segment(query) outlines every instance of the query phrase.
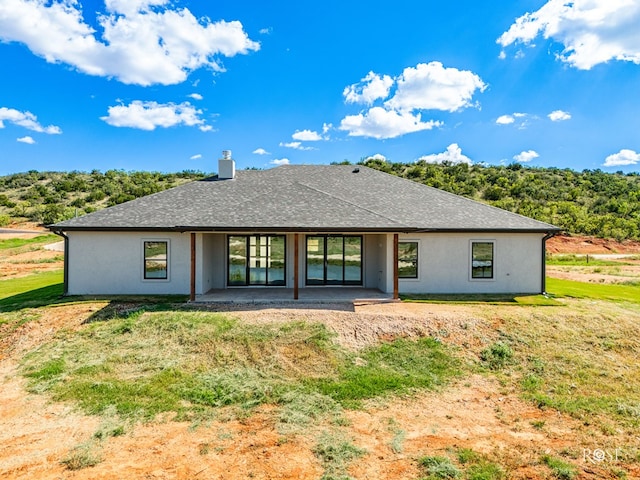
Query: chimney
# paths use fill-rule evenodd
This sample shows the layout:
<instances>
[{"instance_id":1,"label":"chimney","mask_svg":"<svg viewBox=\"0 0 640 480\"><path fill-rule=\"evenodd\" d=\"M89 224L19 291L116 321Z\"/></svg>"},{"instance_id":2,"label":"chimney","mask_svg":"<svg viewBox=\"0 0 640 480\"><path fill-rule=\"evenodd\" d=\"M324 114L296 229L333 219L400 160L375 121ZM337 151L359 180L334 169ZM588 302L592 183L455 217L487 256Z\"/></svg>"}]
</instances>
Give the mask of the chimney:
<instances>
[{"instance_id":1,"label":"chimney","mask_svg":"<svg viewBox=\"0 0 640 480\"><path fill-rule=\"evenodd\" d=\"M218 164L218 179L231 179L235 178L235 162L232 158L230 150L222 150L222 158L219 159Z\"/></svg>"}]
</instances>

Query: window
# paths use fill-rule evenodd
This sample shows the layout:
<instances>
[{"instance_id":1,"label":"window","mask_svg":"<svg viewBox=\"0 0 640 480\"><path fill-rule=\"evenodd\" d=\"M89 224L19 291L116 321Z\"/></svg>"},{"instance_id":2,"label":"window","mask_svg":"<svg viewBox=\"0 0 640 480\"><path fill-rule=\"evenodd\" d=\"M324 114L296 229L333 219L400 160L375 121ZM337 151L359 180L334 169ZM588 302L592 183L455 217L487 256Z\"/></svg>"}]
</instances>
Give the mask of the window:
<instances>
[{"instance_id":1,"label":"window","mask_svg":"<svg viewBox=\"0 0 640 480\"><path fill-rule=\"evenodd\" d=\"M281 235L253 235L249 236L228 236L228 286L262 285L277 286L286 286L285 275L285 237Z\"/></svg>"},{"instance_id":2,"label":"window","mask_svg":"<svg viewBox=\"0 0 640 480\"><path fill-rule=\"evenodd\" d=\"M418 278L418 242L398 242L398 278Z\"/></svg>"},{"instance_id":3,"label":"window","mask_svg":"<svg viewBox=\"0 0 640 480\"><path fill-rule=\"evenodd\" d=\"M157 279L164 280L168 279L168 241L144 241L144 279L156 280Z\"/></svg>"},{"instance_id":4,"label":"window","mask_svg":"<svg viewBox=\"0 0 640 480\"><path fill-rule=\"evenodd\" d=\"M494 242L489 241L487 242L472 242L471 247L471 279L494 279Z\"/></svg>"},{"instance_id":5,"label":"window","mask_svg":"<svg viewBox=\"0 0 640 480\"><path fill-rule=\"evenodd\" d=\"M306 236L306 285L362 285L362 236L322 235Z\"/></svg>"}]
</instances>

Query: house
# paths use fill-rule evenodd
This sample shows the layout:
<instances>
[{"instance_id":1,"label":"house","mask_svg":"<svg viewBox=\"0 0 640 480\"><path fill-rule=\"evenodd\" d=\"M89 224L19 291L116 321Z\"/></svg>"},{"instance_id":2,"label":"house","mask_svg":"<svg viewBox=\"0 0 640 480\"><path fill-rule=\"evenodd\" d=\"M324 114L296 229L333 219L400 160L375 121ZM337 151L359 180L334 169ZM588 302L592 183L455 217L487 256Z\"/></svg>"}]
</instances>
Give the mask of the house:
<instances>
[{"instance_id":1,"label":"house","mask_svg":"<svg viewBox=\"0 0 640 480\"><path fill-rule=\"evenodd\" d=\"M539 293L545 291L545 241L559 231L557 227L363 166L343 165L285 165L270 169L237 171L229 151L218 161L220 174L49 226L51 230L65 238L65 290L67 294L189 294L192 299L213 289L238 289L253 287L289 289L296 300L300 289L349 286L380 290L397 298L398 293Z\"/></svg>"}]
</instances>

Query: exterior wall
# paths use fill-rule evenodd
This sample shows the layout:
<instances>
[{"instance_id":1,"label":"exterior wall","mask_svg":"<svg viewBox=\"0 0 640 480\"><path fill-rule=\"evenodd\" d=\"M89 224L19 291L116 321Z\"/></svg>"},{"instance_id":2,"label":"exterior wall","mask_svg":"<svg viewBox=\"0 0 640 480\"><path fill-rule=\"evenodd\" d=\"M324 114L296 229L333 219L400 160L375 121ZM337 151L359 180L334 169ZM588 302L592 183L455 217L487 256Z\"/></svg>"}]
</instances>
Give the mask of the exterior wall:
<instances>
[{"instance_id":1,"label":"exterior wall","mask_svg":"<svg viewBox=\"0 0 640 480\"><path fill-rule=\"evenodd\" d=\"M189 233L141 232L134 233L122 232L77 232L71 231L66 233L69 239L68 263L69 261L68 290L69 295L112 294L189 294L190 286L190 237ZM159 241L168 241L168 280L144 280L144 259L143 244L144 240Z\"/></svg>"},{"instance_id":2,"label":"exterior wall","mask_svg":"<svg viewBox=\"0 0 640 480\"><path fill-rule=\"evenodd\" d=\"M542 278L542 233L525 234L455 233L400 234L399 241L418 241L418 279L399 279L399 292L407 293L540 293ZM494 279L471 279L471 244L474 240L494 242ZM392 254L391 261L387 261L388 269L392 271ZM387 292L392 291L392 285L388 283Z\"/></svg>"},{"instance_id":3,"label":"exterior wall","mask_svg":"<svg viewBox=\"0 0 640 480\"><path fill-rule=\"evenodd\" d=\"M363 279L364 287L379 289L383 279L385 266L384 259L386 244L386 235L363 235Z\"/></svg>"},{"instance_id":4,"label":"exterior wall","mask_svg":"<svg viewBox=\"0 0 640 480\"><path fill-rule=\"evenodd\" d=\"M197 262L196 270L199 281L196 285L196 294L202 294L212 289L221 289L226 287L226 234L197 234L198 241L196 254Z\"/></svg>"},{"instance_id":5,"label":"exterior wall","mask_svg":"<svg viewBox=\"0 0 640 480\"><path fill-rule=\"evenodd\" d=\"M418 241L418 279L399 279L399 292L404 293L537 293L541 291L542 269L542 233L530 234L500 234L425 233L421 234L400 234L399 241ZM68 294L190 294L190 233L104 232L72 232L67 232L69 239L69 275ZM201 294L213 289L226 288L226 233L197 233L196 238L196 293ZM363 239L363 282L365 287L393 293L393 234L364 234ZM169 278L165 280L143 280L144 259L143 244L145 240L169 242ZM494 241L494 279L471 279L471 244L473 240ZM287 287L292 289L294 274L294 234L287 234L287 264L286 273ZM299 288L305 288L305 234L299 234Z\"/></svg>"}]
</instances>

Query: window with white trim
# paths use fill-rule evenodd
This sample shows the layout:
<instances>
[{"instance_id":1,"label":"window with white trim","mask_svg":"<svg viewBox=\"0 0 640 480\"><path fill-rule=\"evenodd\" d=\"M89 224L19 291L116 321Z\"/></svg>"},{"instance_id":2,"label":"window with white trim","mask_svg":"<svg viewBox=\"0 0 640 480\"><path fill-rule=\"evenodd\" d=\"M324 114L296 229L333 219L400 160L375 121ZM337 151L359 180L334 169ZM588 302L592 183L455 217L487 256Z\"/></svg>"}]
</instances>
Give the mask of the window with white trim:
<instances>
[{"instance_id":1,"label":"window with white trim","mask_svg":"<svg viewBox=\"0 0 640 480\"><path fill-rule=\"evenodd\" d=\"M157 241L144 241L144 273L143 278L146 280L168 280L168 258L169 254L168 241Z\"/></svg>"},{"instance_id":2,"label":"window with white trim","mask_svg":"<svg viewBox=\"0 0 640 480\"><path fill-rule=\"evenodd\" d=\"M398 278L410 278L414 279L418 278L418 241L400 241L398 244Z\"/></svg>"},{"instance_id":3,"label":"window with white trim","mask_svg":"<svg viewBox=\"0 0 640 480\"><path fill-rule=\"evenodd\" d=\"M494 265L495 243L494 241L471 241L471 279L494 279Z\"/></svg>"}]
</instances>

